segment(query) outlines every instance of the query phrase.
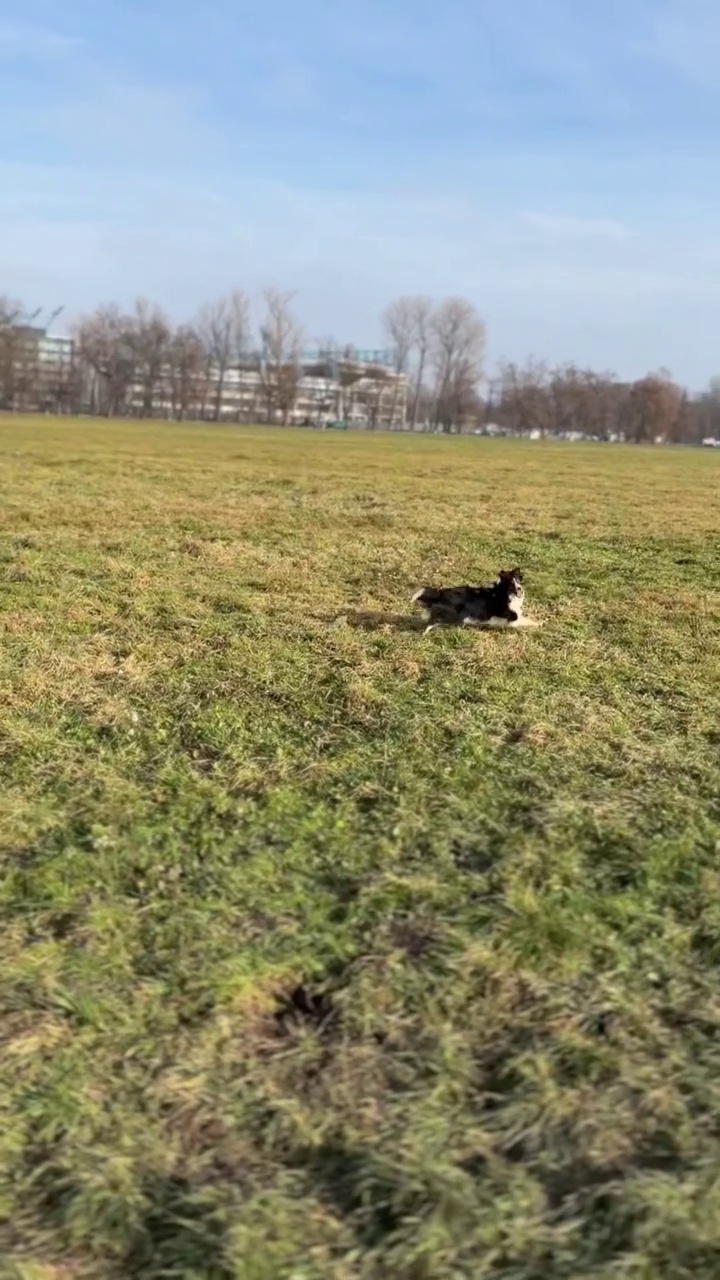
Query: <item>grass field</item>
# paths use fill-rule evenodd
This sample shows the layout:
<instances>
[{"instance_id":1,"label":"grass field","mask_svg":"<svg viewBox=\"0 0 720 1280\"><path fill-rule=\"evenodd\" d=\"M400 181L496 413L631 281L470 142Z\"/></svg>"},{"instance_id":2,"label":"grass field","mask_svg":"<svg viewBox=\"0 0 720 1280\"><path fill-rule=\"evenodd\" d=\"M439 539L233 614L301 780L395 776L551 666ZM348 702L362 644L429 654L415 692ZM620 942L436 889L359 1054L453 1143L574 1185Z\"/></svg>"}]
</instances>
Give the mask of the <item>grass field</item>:
<instances>
[{"instance_id":1,"label":"grass field","mask_svg":"<svg viewBox=\"0 0 720 1280\"><path fill-rule=\"evenodd\" d=\"M718 1280L720 1250L720 457L699 451L8 419L0 423L0 958L0 1276L22 1280L581 1280ZM525 569L529 613L546 621L540 633L418 632L407 599L422 582L478 580L516 562Z\"/></svg>"}]
</instances>

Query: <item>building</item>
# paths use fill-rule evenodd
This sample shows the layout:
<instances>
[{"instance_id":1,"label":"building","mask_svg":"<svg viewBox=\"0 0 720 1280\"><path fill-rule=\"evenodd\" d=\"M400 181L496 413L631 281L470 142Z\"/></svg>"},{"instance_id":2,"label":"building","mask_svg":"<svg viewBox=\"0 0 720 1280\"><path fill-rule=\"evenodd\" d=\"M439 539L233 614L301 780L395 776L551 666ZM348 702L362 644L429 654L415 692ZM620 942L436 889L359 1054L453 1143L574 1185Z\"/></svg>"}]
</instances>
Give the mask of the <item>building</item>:
<instances>
[{"instance_id":1,"label":"building","mask_svg":"<svg viewBox=\"0 0 720 1280\"><path fill-rule=\"evenodd\" d=\"M78 411L199 420L325 425L339 421L362 428L401 429L407 424L408 377L395 369L393 351L327 347L307 352L274 365L256 351L225 371L206 362L198 345L183 366L169 360L155 369L143 368L140 352L114 359L111 351L105 374L81 361L72 337L50 334L45 328L32 324L0 323L0 409L69 412Z\"/></svg>"},{"instance_id":2,"label":"building","mask_svg":"<svg viewBox=\"0 0 720 1280\"><path fill-rule=\"evenodd\" d=\"M393 350L363 350L347 347L340 349L323 349L305 354L296 412L299 421L310 419L322 424L335 419L361 426L400 429L406 425L409 382L406 374L397 372Z\"/></svg>"},{"instance_id":3,"label":"building","mask_svg":"<svg viewBox=\"0 0 720 1280\"><path fill-rule=\"evenodd\" d=\"M180 412L172 369L162 369L152 394L153 416L240 422L277 422L323 426L338 420L360 427L402 430L406 423L409 382L406 376L395 371L392 352L348 349L305 351L299 358L274 367L258 353L248 355L239 365L221 372L216 366L195 370L184 385ZM130 387L125 412L142 415L148 398L146 386L138 379Z\"/></svg>"},{"instance_id":4,"label":"building","mask_svg":"<svg viewBox=\"0 0 720 1280\"><path fill-rule=\"evenodd\" d=\"M45 368L55 368L64 366L73 362L75 344L73 338L68 336L52 335L40 329L38 340L38 354L40 362Z\"/></svg>"},{"instance_id":5,"label":"building","mask_svg":"<svg viewBox=\"0 0 720 1280\"><path fill-rule=\"evenodd\" d=\"M77 382L73 338L49 335L45 328L28 323L0 324L0 407L9 410L36 410L62 407L73 400L71 384Z\"/></svg>"}]
</instances>

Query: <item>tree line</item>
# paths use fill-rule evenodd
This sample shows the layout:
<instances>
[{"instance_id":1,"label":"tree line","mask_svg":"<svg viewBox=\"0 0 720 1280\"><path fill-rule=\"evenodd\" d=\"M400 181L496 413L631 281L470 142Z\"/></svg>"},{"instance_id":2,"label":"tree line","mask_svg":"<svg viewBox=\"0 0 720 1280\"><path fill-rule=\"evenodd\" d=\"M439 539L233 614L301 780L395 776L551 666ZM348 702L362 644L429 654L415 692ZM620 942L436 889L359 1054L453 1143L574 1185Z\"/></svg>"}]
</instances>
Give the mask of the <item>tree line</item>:
<instances>
[{"instance_id":1,"label":"tree line","mask_svg":"<svg viewBox=\"0 0 720 1280\"><path fill-rule=\"evenodd\" d=\"M307 339L294 313L292 295L267 288L253 309L247 296L237 289L202 308L191 321L174 325L160 307L140 298L129 312L109 303L80 318L74 327L71 354L64 361L42 361L20 303L0 297L0 405L6 408L43 408L58 412L85 410L110 416L131 412L150 417L159 414L181 419L194 415L216 420L232 416L232 390L241 374L259 393L241 404L235 396L237 417L247 411L268 421L290 422L297 405L303 376L303 350ZM473 305L456 297L438 303L418 297L397 300L382 315L382 328L391 355L388 369L375 369L375 392L368 386L361 397L371 424L378 418L381 398L392 399L391 420L399 420L395 410L401 397L408 410L400 421L451 429L468 421L477 408L485 341L485 328ZM319 362L333 356L352 360L352 349L327 336L315 342Z\"/></svg>"},{"instance_id":2,"label":"tree line","mask_svg":"<svg viewBox=\"0 0 720 1280\"><path fill-rule=\"evenodd\" d=\"M247 295L237 289L201 308L191 321L174 324L160 307L141 298L130 311L107 303L79 319L62 356L44 357L23 305L0 296L0 406L5 408L106 414L221 419L251 411L254 418L287 423L294 420L302 387L305 334L295 315L293 295L272 288L265 290L253 308ZM522 435L585 435L604 440L698 442L707 437L720 438L720 379L713 380L705 393L692 394L676 383L664 368L629 383L612 374L568 363L554 366L532 357L523 363L503 360L485 377L486 327L472 302L456 297L438 301L421 295L396 298L383 312L380 323L391 357L393 411L400 396L407 402L401 421L410 429L450 431L490 430ZM231 396L231 386L250 374L256 392L250 411ZM315 342L319 354L344 350L331 337Z\"/></svg>"},{"instance_id":3,"label":"tree line","mask_svg":"<svg viewBox=\"0 0 720 1280\"><path fill-rule=\"evenodd\" d=\"M694 395L675 382L667 370L661 369L633 381L623 381L610 371L601 372L569 363L553 367L546 362L530 359L523 364L503 360L488 384L484 405L484 420L512 434L556 435L565 436L583 435L600 440L621 440L637 443L699 443L708 438L720 438L720 380L714 378L705 392Z\"/></svg>"}]
</instances>

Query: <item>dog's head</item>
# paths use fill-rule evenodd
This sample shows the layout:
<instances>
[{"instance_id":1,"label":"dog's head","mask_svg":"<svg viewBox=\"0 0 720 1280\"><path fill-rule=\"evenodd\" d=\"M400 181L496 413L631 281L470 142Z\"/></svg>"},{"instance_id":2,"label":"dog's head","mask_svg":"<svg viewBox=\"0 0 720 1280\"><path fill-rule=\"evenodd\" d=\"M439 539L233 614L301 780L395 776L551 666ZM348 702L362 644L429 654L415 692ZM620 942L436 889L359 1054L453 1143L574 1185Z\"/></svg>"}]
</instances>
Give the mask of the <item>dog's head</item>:
<instances>
[{"instance_id":1,"label":"dog's head","mask_svg":"<svg viewBox=\"0 0 720 1280\"><path fill-rule=\"evenodd\" d=\"M524 593L522 585L522 576L518 567L510 570L501 570L499 576L499 582L507 586L510 596L522 597Z\"/></svg>"}]
</instances>

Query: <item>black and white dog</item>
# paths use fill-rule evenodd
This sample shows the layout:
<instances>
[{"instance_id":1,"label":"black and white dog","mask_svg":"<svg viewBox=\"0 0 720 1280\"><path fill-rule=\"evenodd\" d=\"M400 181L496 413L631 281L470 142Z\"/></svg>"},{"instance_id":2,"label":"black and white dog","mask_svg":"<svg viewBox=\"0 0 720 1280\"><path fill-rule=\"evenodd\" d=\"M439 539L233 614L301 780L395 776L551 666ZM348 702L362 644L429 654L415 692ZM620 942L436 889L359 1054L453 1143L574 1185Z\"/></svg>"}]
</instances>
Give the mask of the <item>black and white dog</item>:
<instances>
[{"instance_id":1,"label":"black and white dog","mask_svg":"<svg viewBox=\"0 0 720 1280\"><path fill-rule=\"evenodd\" d=\"M468 585L442 588L424 587L411 598L428 612L428 624L425 634L439 624L484 627L534 627L540 624L524 616L524 592L520 572L518 568L510 570L501 570L495 584L484 586Z\"/></svg>"}]
</instances>

